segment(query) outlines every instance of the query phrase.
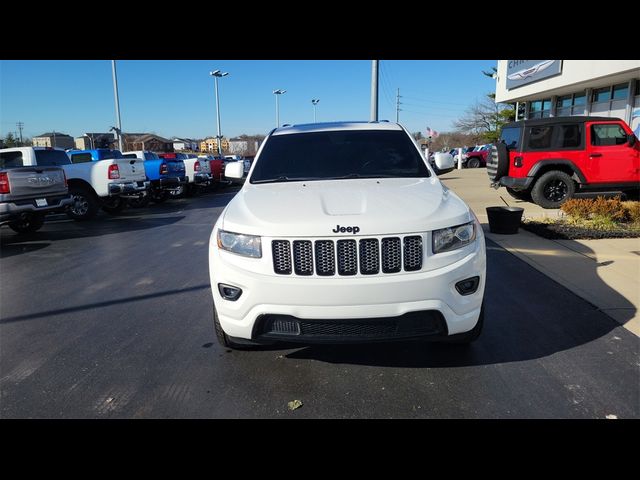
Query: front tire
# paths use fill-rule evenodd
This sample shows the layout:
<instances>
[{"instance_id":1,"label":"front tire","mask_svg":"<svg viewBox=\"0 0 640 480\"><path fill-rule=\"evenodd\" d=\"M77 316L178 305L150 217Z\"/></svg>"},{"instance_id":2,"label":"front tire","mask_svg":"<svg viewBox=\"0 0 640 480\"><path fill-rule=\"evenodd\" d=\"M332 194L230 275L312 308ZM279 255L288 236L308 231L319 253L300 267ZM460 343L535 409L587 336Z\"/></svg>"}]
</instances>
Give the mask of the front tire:
<instances>
[{"instance_id":1,"label":"front tire","mask_svg":"<svg viewBox=\"0 0 640 480\"><path fill-rule=\"evenodd\" d=\"M70 186L69 191L73 200L67 211L67 215L71 218L77 221L85 221L91 219L96 216L100 205L98 199L94 193L84 186Z\"/></svg>"},{"instance_id":2,"label":"front tire","mask_svg":"<svg viewBox=\"0 0 640 480\"><path fill-rule=\"evenodd\" d=\"M186 189L184 184L182 184L177 188L168 192L170 198L176 199L177 198L181 198L184 196L185 192Z\"/></svg>"},{"instance_id":3,"label":"front tire","mask_svg":"<svg viewBox=\"0 0 640 480\"><path fill-rule=\"evenodd\" d=\"M214 305L213 311L214 327L217 339L220 345L226 348L237 350L249 350L254 348L259 345L254 343L247 340L241 339L242 343L239 343L238 340L234 340L225 333L220 324L215 306Z\"/></svg>"},{"instance_id":4,"label":"front tire","mask_svg":"<svg viewBox=\"0 0 640 480\"><path fill-rule=\"evenodd\" d=\"M574 196L576 186L574 181L567 173L560 171L550 171L545 173L536 180L531 193L533 201L540 206L546 209L555 209L560 207L561 205Z\"/></svg>"},{"instance_id":5,"label":"front tire","mask_svg":"<svg viewBox=\"0 0 640 480\"><path fill-rule=\"evenodd\" d=\"M40 214L23 214L20 219L14 220L8 223L9 227L16 232L22 234L29 233L33 233L40 229L43 225L44 221L44 215Z\"/></svg>"},{"instance_id":6,"label":"front tire","mask_svg":"<svg viewBox=\"0 0 640 480\"><path fill-rule=\"evenodd\" d=\"M169 194L167 191L163 190L156 190L151 193L151 199L154 203L159 204L164 202L169 198Z\"/></svg>"},{"instance_id":7,"label":"front tire","mask_svg":"<svg viewBox=\"0 0 640 480\"><path fill-rule=\"evenodd\" d=\"M141 196L137 198L130 198L127 200L130 207L133 208L142 208L147 207L150 201L150 196L148 193L143 196Z\"/></svg>"}]
</instances>

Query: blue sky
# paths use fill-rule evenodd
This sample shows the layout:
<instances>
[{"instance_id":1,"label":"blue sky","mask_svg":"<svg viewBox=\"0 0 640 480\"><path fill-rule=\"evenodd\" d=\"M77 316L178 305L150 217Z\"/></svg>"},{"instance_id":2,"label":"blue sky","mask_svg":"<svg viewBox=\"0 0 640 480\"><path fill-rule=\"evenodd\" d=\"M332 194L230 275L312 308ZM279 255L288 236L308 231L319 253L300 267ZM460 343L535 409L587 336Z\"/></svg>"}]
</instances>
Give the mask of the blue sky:
<instances>
[{"instance_id":1,"label":"blue sky","mask_svg":"<svg viewBox=\"0 0 640 480\"><path fill-rule=\"evenodd\" d=\"M275 126L275 106L274 89L288 90L280 99L280 123L307 123L313 121L312 97L320 99L317 109L318 121L347 120L369 120L370 106L371 60L365 60L255 60L162 60L118 60L117 67L122 127L125 132L152 132L167 137L202 138L216 133L214 83L208 72L217 68L230 73L219 81L222 134L229 137L244 134L265 134ZM4 61L0 62L0 133L3 137L10 131L17 131L16 122L24 122L24 135L29 137L53 130L77 136L85 132L105 132L116 122L110 60L20 61ZM453 122L472 104L495 89L495 81L481 74L497 64L497 60L450 60L418 61L380 60L380 118L395 121L395 92L400 87L401 103L400 121L411 131L425 131L427 126L439 131L451 131Z\"/></svg>"}]
</instances>

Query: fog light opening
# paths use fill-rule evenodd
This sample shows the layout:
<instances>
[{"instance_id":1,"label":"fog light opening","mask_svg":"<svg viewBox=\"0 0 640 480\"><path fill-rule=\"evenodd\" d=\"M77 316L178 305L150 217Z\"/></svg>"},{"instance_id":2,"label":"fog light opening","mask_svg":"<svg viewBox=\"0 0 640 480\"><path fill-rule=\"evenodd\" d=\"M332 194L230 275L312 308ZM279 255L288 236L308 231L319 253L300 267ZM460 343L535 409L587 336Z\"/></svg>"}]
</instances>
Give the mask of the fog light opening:
<instances>
[{"instance_id":1,"label":"fog light opening","mask_svg":"<svg viewBox=\"0 0 640 480\"><path fill-rule=\"evenodd\" d=\"M464 295L462 296L470 295L476 292L478 288L480 280L480 276L474 276L456 283L455 287L459 294Z\"/></svg>"},{"instance_id":2,"label":"fog light opening","mask_svg":"<svg viewBox=\"0 0 640 480\"><path fill-rule=\"evenodd\" d=\"M242 293L242 289L230 285L219 283L218 286L219 292L224 299L231 301L236 301L240 297Z\"/></svg>"}]
</instances>

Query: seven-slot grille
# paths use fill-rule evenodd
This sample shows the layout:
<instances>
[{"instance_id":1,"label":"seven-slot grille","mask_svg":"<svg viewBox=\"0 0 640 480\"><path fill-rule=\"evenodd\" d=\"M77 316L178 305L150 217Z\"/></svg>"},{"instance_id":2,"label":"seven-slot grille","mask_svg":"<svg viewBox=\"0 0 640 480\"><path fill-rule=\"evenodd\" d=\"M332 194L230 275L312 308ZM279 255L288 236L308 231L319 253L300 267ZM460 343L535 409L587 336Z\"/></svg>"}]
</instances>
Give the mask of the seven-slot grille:
<instances>
[{"instance_id":1,"label":"seven-slot grille","mask_svg":"<svg viewBox=\"0 0 640 480\"><path fill-rule=\"evenodd\" d=\"M368 238L357 240L317 240L313 242L309 240L294 240L291 248L291 242L287 240L272 240L272 247L274 271L279 274L313 275L314 269L317 276L331 276L337 274L343 276L355 275L359 272L363 275L374 275L380 273L397 273L401 271L416 271L422 269L423 255L422 236L408 236L403 238L398 237L376 238Z\"/></svg>"}]
</instances>

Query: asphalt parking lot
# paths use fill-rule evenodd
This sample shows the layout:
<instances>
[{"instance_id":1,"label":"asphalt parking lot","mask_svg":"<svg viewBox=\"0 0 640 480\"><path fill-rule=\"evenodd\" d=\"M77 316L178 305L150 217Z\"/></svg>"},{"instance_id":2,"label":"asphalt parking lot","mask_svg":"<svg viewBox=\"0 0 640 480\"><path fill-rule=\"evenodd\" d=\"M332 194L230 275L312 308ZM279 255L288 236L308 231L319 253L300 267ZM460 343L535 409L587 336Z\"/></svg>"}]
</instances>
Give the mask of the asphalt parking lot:
<instances>
[{"instance_id":1,"label":"asphalt parking lot","mask_svg":"<svg viewBox=\"0 0 640 480\"><path fill-rule=\"evenodd\" d=\"M640 418L639 339L602 312L489 240L485 331L470 348L419 342L340 346L273 346L257 351L229 351L217 345L213 328L207 257L209 235L217 217L235 192L231 190L129 211L115 218L101 213L96 220L79 224L59 215L28 240L3 227L0 234L0 418L542 418ZM291 412L286 403L298 399L304 405Z\"/></svg>"}]
</instances>

